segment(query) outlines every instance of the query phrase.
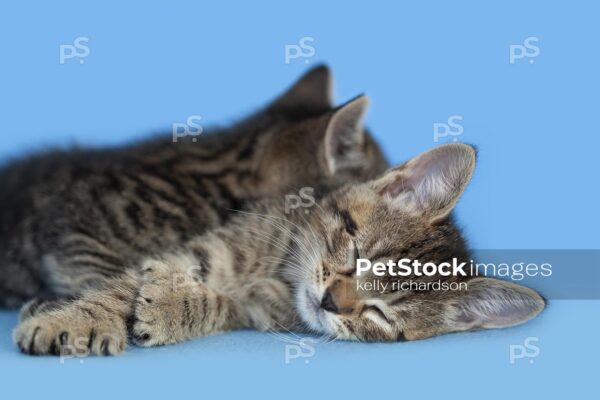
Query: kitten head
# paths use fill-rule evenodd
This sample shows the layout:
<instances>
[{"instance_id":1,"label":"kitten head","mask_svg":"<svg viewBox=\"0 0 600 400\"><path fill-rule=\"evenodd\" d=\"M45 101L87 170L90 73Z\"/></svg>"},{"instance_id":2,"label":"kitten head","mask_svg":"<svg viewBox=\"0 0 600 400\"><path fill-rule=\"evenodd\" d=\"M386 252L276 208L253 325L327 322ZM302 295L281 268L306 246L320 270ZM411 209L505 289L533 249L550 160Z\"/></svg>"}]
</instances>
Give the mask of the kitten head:
<instances>
[{"instance_id":1,"label":"kitten head","mask_svg":"<svg viewBox=\"0 0 600 400\"><path fill-rule=\"evenodd\" d=\"M272 195L286 193L307 186L313 187L317 181L319 185L333 186L352 181L360 182L373 178L387 169L387 163L380 148L362 124L369 100L364 96L360 96L335 109L332 102L332 78L328 67L321 66L311 70L294 84L290 89L268 106L261 118L269 127L268 132L257 139L261 142L254 157L254 186L259 195L265 194Z\"/></svg>"},{"instance_id":2,"label":"kitten head","mask_svg":"<svg viewBox=\"0 0 600 400\"><path fill-rule=\"evenodd\" d=\"M481 328L498 328L522 323L536 316L544 307L544 300L531 289L508 282L484 277L435 274L431 276L422 275L392 276L396 272L367 270L357 274L357 259L386 263L402 259L417 260L422 264L450 262L454 258L469 265L471 259L465 241L453 223L450 214L459 197L469 182L475 166L475 152L472 147L460 143L440 146L388 171L378 178L362 184L348 185L322 199L316 212L310 214L310 229L305 234L305 246L300 246L306 263L304 276L297 280L296 304L302 319L314 330L341 338L371 341L413 340L445 333ZM448 285L449 290L426 290L400 285L411 282L423 284L436 281ZM375 281L380 282L378 287L368 287Z\"/></svg>"}]
</instances>

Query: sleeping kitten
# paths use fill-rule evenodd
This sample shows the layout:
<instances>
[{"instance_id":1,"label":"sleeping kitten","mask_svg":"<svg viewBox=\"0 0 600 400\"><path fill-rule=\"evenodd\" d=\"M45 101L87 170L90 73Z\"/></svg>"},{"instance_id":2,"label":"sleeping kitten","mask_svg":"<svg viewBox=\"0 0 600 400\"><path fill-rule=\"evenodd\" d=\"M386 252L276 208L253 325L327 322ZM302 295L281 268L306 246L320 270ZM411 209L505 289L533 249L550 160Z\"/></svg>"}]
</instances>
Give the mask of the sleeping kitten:
<instances>
[{"instance_id":1,"label":"sleeping kitten","mask_svg":"<svg viewBox=\"0 0 600 400\"><path fill-rule=\"evenodd\" d=\"M127 266L137 264L149 254L181 243L207 230L224 224L233 210L243 209L245 200L296 192L306 186L334 187L349 181L364 181L385 170L387 165L376 143L363 129L362 121L367 105L366 97L359 97L338 108L331 107L331 75L326 67L317 67L303 77L284 94L263 110L230 128L192 138L184 137L173 143L170 135L122 148L99 150L56 151L15 162L0 170L0 306L14 307L34 297L62 297L76 295L87 287L96 287L106 278L122 273Z\"/></svg>"},{"instance_id":2,"label":"sleeping kitten","mask_svg":"<svg viewBox=\"0 0 600 400\"><path fill-rule=\"evenodd\" d=\"M77 299L47 306L32 303L22 312L20 325L14 331L14 339L22 351L31 354L62 354L66 351L101 354L116 354L124 350L127 340L126 320L129 319L133 342L142 346L152 346L183 341L191 338L239 328L314 332L344 339L366 341L391 341L420 339L446 333L481 328L498 328L522 323L536 316L545 306L544 300L531 289L501 280L472 276L411 276L402 279L423 282L438 280L448 283L467 283L467 290L432 291L400 290L367 291L358 289L362 283L377 279L389 282L396 278L388 272L383 276L357 273L356 260L361 258L376 262L405 258L427 262L471 261L465 242L452 221L451 212L471 177L475 164L475 152L469 145L447 144L426 152L366 183L346 185L324 196L310 209L296 209L287 214L282 198L266 199L232 218L228 223L159 256L146 259L138 269L132 267L126 275L115 278L102 289L87 291Z\"/></svg>"}]
</instances>

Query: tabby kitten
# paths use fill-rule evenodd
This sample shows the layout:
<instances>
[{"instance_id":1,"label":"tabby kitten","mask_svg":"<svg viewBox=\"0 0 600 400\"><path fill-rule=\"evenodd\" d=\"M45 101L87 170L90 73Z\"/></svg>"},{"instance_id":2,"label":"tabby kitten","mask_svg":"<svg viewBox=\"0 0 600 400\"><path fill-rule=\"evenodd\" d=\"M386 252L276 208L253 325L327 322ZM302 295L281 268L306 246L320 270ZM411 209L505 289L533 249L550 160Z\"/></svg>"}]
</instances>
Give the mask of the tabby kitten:
<instances>
[{"instance_id":1,"label":"tabby kitten","mask_svg":"<svg viewBox=\"0 0 600 400\"><path fill-rule=\"evenodd\" d=\"M243 209L246 200L296 191L305 186L333 187L349 181L364 181L385 170L387 166L381 151L361 125L367 102L365 97L359 97L334 110L331 103L331 78L328 68L321 66L310 71L286 92L263 110L232 127L196 137L179 138L175 144L170 134L120 149L56 151L15 162L0 170L0 306L14 307L34 297L61 297L77 295L86 288L99 286L107 277L121 274L128 266L139 264L148 255L183 242L207 230L224 224L233 210Z\"/></svg>"},{"instance_id":2,"label":"tabby kitten","mask_svg":"<svg viewBox=\"0 0 600 400\"><path fill-rule=\"evenodd\" d=\"M402 290L365 291L359 289L361 283L375 279L391 282L393 276L357 275L356 259L360 257L375 262L407 258L425 262L470 261L470 256L464 240L452 220L451 211L470 179L475 165L475 152L469 145L449 144L430 150L368 182L348 184L318 199L313 208L288 210L281 198L265 199L235 216L227 223L157 257L146 258L139 269L131 268L126 275L115 278L102 289L86 291L80 298L44 309L33 303L23 311L21 324L14 331L14 339L22 351L31 354L55 354L69 352L115 354L124 350L126 343L126 322L128 318L133 341L140 346L152 346L183 341L191 338L239 328L315 332L339 338L364 341L389 341L421 339L445 333L481 328L498 328L522 323L536 316L544 307L544 300L531 289L508 282L484 277L412 276L403 279L421 281L465 282L467 290L432 291Z\"/></svg>"}]
</instances>

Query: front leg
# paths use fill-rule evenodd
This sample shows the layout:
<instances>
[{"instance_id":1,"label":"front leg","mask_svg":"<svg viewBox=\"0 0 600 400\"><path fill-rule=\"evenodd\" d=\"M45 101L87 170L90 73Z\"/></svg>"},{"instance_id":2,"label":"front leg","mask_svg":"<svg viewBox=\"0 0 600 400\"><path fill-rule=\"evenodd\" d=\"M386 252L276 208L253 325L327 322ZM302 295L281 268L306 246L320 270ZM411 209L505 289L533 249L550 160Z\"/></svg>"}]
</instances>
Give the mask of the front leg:
<instances>
[{"instance_id":1,"label":"front leg","mask_svg":"<svg viewBox=\"0 0 600 400\"><path fill-rule=\"evenodd\" d=\"M174 255L160 261L151 259L145 263L142 272L142 281L140 290L134 305L134 319L132 327L132 339L135 344L146 347L181 342L192 338L240 328L246 326L241 309L235 301L204 284L195 276L193 262L183 255Z\"/></svg>"},{"instance_id":2,"label":"front leg","mask_svg":"<svg viewBox=\"0 0 600 400\"><path fill-rule=\"evenodd\" d=\"M112 355L120 353L125 349L127 341L127 319L131 314L132 304L138 289L138 277L133 273L129 273L108 280L102 288L88 290L75 299L40 304L33 302L26 305L22 311L20 323L13 332L13 339L23 353L35 355L51 354L56 355L86 355L90 353L98 355Z\"/></svg>"}]
</instances>

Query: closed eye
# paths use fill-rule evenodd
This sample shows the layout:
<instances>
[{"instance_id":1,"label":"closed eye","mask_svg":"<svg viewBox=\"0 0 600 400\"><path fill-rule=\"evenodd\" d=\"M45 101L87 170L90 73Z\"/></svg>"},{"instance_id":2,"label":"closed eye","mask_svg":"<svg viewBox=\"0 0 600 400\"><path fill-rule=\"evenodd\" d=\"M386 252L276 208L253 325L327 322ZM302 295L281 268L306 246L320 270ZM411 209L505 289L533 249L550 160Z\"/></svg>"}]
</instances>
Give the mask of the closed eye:
<instances>
[{"instance_id":1,"label":"closed eye","mask_svg":"<svg viewBox=\"0 0 600 400\"><path fill-rule=\"evenodd\" d=\"M355 221L352 217L352 216L348 210L339 210L338 213L342 220L344 225L344 227L347 233L352 236L355 236L358 229L358 227Z\"/></svg>"}]
</instances>

